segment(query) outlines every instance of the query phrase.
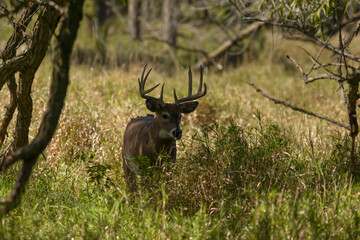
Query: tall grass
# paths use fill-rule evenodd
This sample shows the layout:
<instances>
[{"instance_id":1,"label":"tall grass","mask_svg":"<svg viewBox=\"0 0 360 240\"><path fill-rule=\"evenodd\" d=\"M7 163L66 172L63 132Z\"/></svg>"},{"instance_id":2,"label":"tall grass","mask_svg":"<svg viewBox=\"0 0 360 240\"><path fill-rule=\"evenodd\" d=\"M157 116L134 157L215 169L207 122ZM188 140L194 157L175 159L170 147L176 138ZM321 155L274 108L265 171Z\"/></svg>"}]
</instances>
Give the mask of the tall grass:
<instances>
[{"instance_id":1,"label":"tall grass","mask_svg":"<svg viewBox=\"0 0 360 240\"><path fill-rule=\"evenodd\" d=\"M100 66L74 65L71 71L71 83L62 117L55 136L38 163L28 185L21 205L2 220L0 227L0 238L5 239L274 239L338 238L343 239L359 239L360 230L360 189L358 181L349 179L348 158L349 140L340 128L272 104L260 96L243 82L254 82L272 95L341 120L345 118L336 90L336 83L320 82L304 87L295 70L284 62L285 53L299 51L291 47L294 43L283 42L270 59L263 58L235 69L229 69L225 73L205 72L204 78L209 87L208 95L200 100L200 105L195 112L183 118L184 137L178 144L178 161L173 165L165 164L164 169L150 169L151 181L144 182L138 196L133 200L126 190L121 163L122 136L129 118L147 114L144 102L138 95L137 79L142 69L142 64L133 64L126 68L104 68ZM47 97L50 65L47 59L37 74L34 84L33 98L35 107L31 132L33 136L40 121ZM185 68L171 76L156 69L158 65L153 64L154 69L149 78L149 85L166 81L165 100L172 101L171 89L176 86L180 95L186 92L187 74ZM14 182L16 171L12 170L0 177L0 191L3 197L9 192ZM9 131L8 142L14 134ZM198 79L198 73L194 73L194 79ZM3 105L7 99L0 99Z\"/></svg>"}]
</instances>

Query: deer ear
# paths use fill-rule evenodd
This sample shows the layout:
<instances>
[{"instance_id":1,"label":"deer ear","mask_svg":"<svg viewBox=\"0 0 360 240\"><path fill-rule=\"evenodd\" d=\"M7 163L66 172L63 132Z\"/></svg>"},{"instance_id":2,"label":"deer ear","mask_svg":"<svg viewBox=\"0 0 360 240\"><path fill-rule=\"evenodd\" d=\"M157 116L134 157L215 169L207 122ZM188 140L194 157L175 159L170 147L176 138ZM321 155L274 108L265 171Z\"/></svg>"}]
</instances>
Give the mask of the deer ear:
<instances>
[{"instance_id":1,"label":"deer ear","mask_svg":"<svg viewBox=\"0 0 360 240\"><path fill-rule=\"evenodd\" d=\"M155 112L159 110L163 107L160 101L154 100L148 100L150 99L146 100L146 105L147 109L151 111L151 112Z\"/></svg>"},{"instance_id":2,"label":"deer ear","mask_svg":"<svg viewBox=\"0 0 360 240\"><path fill-rule=\"evenodd\" d=\"M180 112L186 114L193 112L195 110L199 103L197 102L186 102L188 103L184 103L180 104Z\"/></svg>"}]
</instances>

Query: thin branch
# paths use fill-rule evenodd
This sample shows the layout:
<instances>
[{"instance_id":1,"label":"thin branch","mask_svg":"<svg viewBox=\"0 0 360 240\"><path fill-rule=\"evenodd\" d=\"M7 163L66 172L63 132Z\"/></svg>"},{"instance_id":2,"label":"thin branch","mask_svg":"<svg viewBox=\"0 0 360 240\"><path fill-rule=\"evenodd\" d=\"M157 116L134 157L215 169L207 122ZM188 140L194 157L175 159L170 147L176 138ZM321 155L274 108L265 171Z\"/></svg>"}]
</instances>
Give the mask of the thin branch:
<instances>
[{"instance_id":1,"label":"thin branch","mask_svg":"<svg viewBox=\"0 0 360 240\"><path fill-rule=\"evenodd\" d=\"M329 79L335 80L339 82L343 79L335 75L331 74L320 74L318 75L313 77L307 78L305 82L306 84L316 81L316 80Z\"/></svg>"},{"instance_id":2,"label":"thin branch","mask_svg":"<svg viewBox=\"0 0 360 240\"><path fill-rule=\"evenodd\" d=\"M19 4L14 7L11 11L7 9L7 7L4 3L0 3L0 7L3 11L3 13L0 13L0 18L5 17L7 17L10 22L12 22L13 18L11 17L23 9L28 3L27 1L21 1Z\"/></svg>"},{"instance_id":3,"label":"thin branch","mask_svg":"<svg viewBox=\"0 0 360 240\"><path fill-rule=\"evenodd\" d=\"M331 64L324 65L318 61L319 56L320 58L321 53L324 48L323 46L321 50L315 59L306 49L302 48L301 48L310 58L313 63L312 67L311 67L306 75L309 76L312 71L318 69L318 68L322 68L328 72L332 75L336 76L340 78L341 78L341 75L338 75L333 72L329 69L326 67L331 66L333 65Z\"/></svg>"},{"instance_id":4,"label":"thin branch","mask_svg":"<svg viewBox=\"0 0 360 240\"><path fill-rule=\"evenodd\" d=\"M335 29L335 31L339 31L339 30L344 28L346 25L356 22L360 20L360 12L355 13L352 17L348 18L344 18L344 19L338 27L338 28Z\"/></svg>"},{"instance_id":5,"label":"thin branch","mask_svg":"<svg viewBox=\"0 0 360 240\"><path fill-rule=\"evenodd\" d=\"M7 129L13 117L13 115L17 106L16 91L17 87L14 74L12 75L10 79L7 82L8 87L10 94L10 103L4 108L7 108L0 126L0 147L1 147L5 139L6 133L7 133Z\"/></svg>"},{"instance_id":6,"label":"thin branch","mask_svg":"<svg viewBox=\"0 0 360 240\"><path fill-rule=\"evenodd\" d=\"M345 89L342 81L340 81L339 84L339 89L341 92L341 96L346 109L348 108L348 99L346 97ZM346 59L342 57L344 56L338 56L338 61L339 65L337 69L338 69L338 75L340 76L344 75L342 73L342 65L345 65L345 67L347 71L347 78L348 76L348 72L346 64L346 60L343 64L343 58L344 60ZM343 48L342 35L342 31L340 28L339 35L339 44L341 48Z\"/></svg>"},{"instance_id":7,"label":"thin branch","mask_svg":"<svg viewBox=\"0 0 360 240\"><path fill-rule=\"evenodd\" d=\"M318 114L292 105L288 103L271 97L265 93L260 89L256 87L253 83L246 83L249 85L266 98L272 101L276 104L280 104L289 108L293 109L294 111L298 111L311 116L324 120L339 126L351 131L351 130L350 126L337 121L328 117L324 116Z\"/></svg>"},{"instance_id":8,"label":"thin branch","mask_svg":"<svg viewBox=\"0 0 360 240\"><path fill-rule=\"evenodd\" d=\"M306 49L302 48L305 53L307 53L310 57L313 62L313 64L309 71L308 70L307 77L315 68L315 64L317 64L321 66L322 64L318 62L318 60L323 52L325 48L325 44L324 46L322 46L317 56L315 57L317 58L313 58L313 57ZM327 39L327 43L328 43L331 37L331 36ZM324 68L328 71L325 67ZM330 72L330 73L334 74L331 72Z\"/></svg>"},{"instance_id":9,"label":"thin branch","mask_svg":"<svg viewBox=\"0 0 360 240\"><path fill-rule=\"evenodd\" d=\"M321 46L324 46L329 50L339 55L342 55L341 49L335 47L329 43L326 42L320 38L311 35L302 29L298 26L296 24L292 25L281 23L276 23L270 20L252 17L245 17L242 19L249 21L256 21L283 28L293 29L299 32L307 37L307 40L317 44ZM347 58L357 62L360 62L360 57L357 57L348 53L344 53L344 56Z\"/></svg>"},{"instance_id":10,"label":"thin branch","mask_svg":"<svg viewBox=\"0 0 360 240\"><path fill-rule=\"evenodd\" d=\"M347 64L347 60L344 55L345 54L345 50L342 37L342 29L339 29L339 47L341 50L341 56L343 59L343 64L345 65L346 77L347 78L349 78L349 72ZM341 74L340 76L342 76Z\"/></svg>"},{"instance_id":11,"label":"thin branch","mask_svg":"<svg viewBox=\"0 0 360 240\"><path fill-rule=\"evenodd\" d=\"M296 60L291 57L292 56L287 55L287 58L291 60L302 74L306 82L307 76L307 75L304 71L302 67L296 62Z\"/></svg>"},{"instance_id":12,"label":"thin branch","mask_svg":"<svg viewBox=\"0 0 360 240\"><path fill-rule=\"evenodd\" d=\"M39 54L43 57L45 54L48 46L47 42L50 41L52 35L56 27L57 21L55 25L53 20L56 15L60 19L60 13L55 9L49 7L39 16L34 28L31 45L27 48L25 52L17 56L12 57L11 59L5 60L0 64L0 91L3 86L10 76L21 69L37 69L42 60Z\"/></svg>"},{"instance_id":13,"label":"thin branch","mask_svg":"<svg viewBox=\"0 0 360 240\"><path fill-rule=\"evenodd\" d=\"M350 44L354 38L356 36L357 36L360 30L360 25L359 23L355 31L351 32L351 35L347 37L347 38L344 42L344 48L346 49Z\"/></svg>"},{"instance_id":14,"label":"thin branch","mask_svg":"<svg viewBox=\"0 0 360 240\"><path fill-rule=\"evenodd\" d=\"M33 16L38 10L38 5L30 3L26 9L23 13L19 21L14 25L18 27L16 27L11 37L10 37L4 50L0 55L1 58L5 61L12 58L16 56L16 51L19 47L24 41L23 32L30 22ZM11 73L7 81L8 88L10 93L10 102L6 107L6 111L2 120L0 128L0 147L1 147L5 139L7 133L7 129L13 117L14 112L17 106L17 87L15 79L15 73ZM0 163L2 158L3 154L1 154L0 159Z\"/></svg>"},{"instance_id":15,"label":"thin branch","mask_svg":"<svg viewBox=\"0 0 360 240\"><path fill-rule=\"evenodd\" d=\"M296 66L302 74L304 78L305 83L307 84L313 82L317 80L326 79L330 79L338 81L340 81L343 79L339 77L339 76L331 74L322 74L312 77L308 77L308 75L304 72L302 68L296 61L296 60L291 57L292 56L287 55L287 58L291 60Z\"/></svg>"}]
</instances>

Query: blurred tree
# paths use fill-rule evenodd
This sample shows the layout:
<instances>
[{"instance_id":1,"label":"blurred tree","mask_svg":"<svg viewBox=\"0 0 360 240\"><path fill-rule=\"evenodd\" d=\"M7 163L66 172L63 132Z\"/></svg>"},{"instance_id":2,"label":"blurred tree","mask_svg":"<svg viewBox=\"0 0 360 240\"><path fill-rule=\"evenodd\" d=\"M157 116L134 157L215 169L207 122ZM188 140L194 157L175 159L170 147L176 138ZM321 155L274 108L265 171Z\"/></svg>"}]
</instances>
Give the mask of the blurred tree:
<instances>
[{"instance_id":1,"label":"blurred tree","mask_svg":"<svg viewBox=\"0 0 360 240\"><path fill-rule=\"evenodd\" d=\"M1 171L5 171L16 162L22 161L17 180L12 190L6 199L1 200L0 218L20 203L20 199L38 157L49 143L55 131L63 106L68 84L69 61L78 28L82 15L83 0L55 0L42 3L27 1L16 2L8 5L0 2L0 17L6 17L14 29L12 34L0 56L3 61L0 65L0 91L7 82L11 98L0 127L0 144L4 144L4 137L15 110L18 109L14 137L7 147L3 149L0 157ZM31 91L35 73L43 60L52 37L62 17L62 25L55 42L53 61L53 71L51 89L47 109L40 124L38 132L32 141L28 143L30 126L32 114L32 106ZM37 18L29 35L29 24L36 15ZM21 45L24 49L22 53L17 52ZM21 12L21 16L17 21L16 14ZM17 72L19 76L17 85L15 80Z\"/></svg>"},{"instance_id":2,"label":"blurred tree","mask_svg":"<svg viewBox=\"0 0 360 240\"><path fill-rule=\"evenodd\" d=\"M99 26L102 26L105 22L107 18L109 15L107 7L106 2L105 0L95 0L96 6L97 15L97 19Z\"/></svg>"},{"instance_id":3,"label":"blurred tree","mask_svg":"<svg viewBox=\"0 0 360 240\"><path fill-rule=\"evenodd\" d=\"M107 50L106 46L106 42L108 30L108 24L106 24L106 20L111 16L111 12L108 6L109 2L105 0L95 0L94 3L94 9L96 10L96 14L93 18L92 25L93 25L92 30L96 45L96 54L97 52L95 59L96 62L101 64L105 64L106 60Z\"/></svg>"},{"instance_id":4,"label":"blurred tree","mask_svg":"<svg viewBox=\"0 0 360 240\"><path fill-rule=\"evenodd\" d=\"M139 40L141 32L140 31L140 23L141 1L139 0L129 0L128 3L128 12L129 26L129 30L130 36L132 40Z\"/></svg>"},{"instance_id":5,"label":"blurred tree","mask_svg":"<svg viewBox=\"0 0 360 240\"><path fill-rule=\"evenodd\" d=\"M163 30L164 40L170 44L171 45L176 45L177 31L177 24L179 12L179 0L164 0L163 5Z\"/></svg>"}]
</instances>

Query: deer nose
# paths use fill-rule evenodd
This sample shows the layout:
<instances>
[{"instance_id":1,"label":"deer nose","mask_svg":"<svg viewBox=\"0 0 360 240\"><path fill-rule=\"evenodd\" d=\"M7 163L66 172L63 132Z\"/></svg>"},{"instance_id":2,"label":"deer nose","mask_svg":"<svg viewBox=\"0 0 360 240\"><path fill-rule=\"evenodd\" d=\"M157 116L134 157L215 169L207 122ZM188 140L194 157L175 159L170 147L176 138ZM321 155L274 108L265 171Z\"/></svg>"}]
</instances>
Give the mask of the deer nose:
<instances>
[{"instance_id":1,"label":"deer nose","mask_svg":"<svg viewBox=\"0 0 360 240\"><path fill-rule=\"evenodd\" d=\"M178 141L182 136L182 130L180 129L175 129L177 130L173 130L172 133L173 137L177 139Z\"/></svg>"}]
</instances>

